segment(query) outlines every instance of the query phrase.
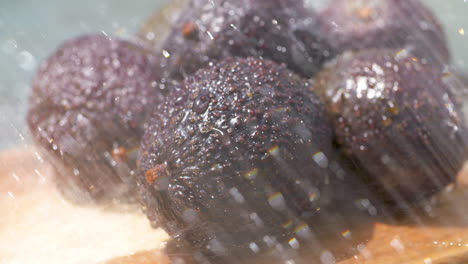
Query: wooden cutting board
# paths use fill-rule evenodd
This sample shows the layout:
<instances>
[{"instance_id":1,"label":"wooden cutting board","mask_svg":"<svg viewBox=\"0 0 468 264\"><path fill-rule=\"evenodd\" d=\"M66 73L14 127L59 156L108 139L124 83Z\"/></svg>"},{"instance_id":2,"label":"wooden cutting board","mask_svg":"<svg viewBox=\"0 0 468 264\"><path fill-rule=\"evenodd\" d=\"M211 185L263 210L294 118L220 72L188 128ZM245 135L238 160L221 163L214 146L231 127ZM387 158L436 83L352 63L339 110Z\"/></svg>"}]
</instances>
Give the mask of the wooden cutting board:
<instances>
[{"instance_id":1,"label":"wooden cutting board","mask_svg":"<svg viewBox=\"0 0 468 264\"><path fill-rule=\"evenodd\" d=\"M0 220L0 263L31 264L75 263L136 264L169 264L168 258L161 251L167 236L162 230L151 229L145 217L136 207L113 205L99 207L80 207L70 204L62 199L55 189L50 180L51 169L31 146L0 152L0 209L2 213ZM440 201L434 210L435 217L424 221L425 226L409 224L404 220L397 224L375 223L373 232L368 241L358 244L355 249L356 255L347 257L336 264L392 264L396 263L409 264L457 264L468 263L468 204L466 204L468 187L468 169L465 173L461 173L459 179L460 184L454 191L443 194ZM369 223L363 223L363 229L369 229ZM359 234L359 228L352 231ZM331 263L329 258L326 264Z\"/></svg>"}]
</instances>

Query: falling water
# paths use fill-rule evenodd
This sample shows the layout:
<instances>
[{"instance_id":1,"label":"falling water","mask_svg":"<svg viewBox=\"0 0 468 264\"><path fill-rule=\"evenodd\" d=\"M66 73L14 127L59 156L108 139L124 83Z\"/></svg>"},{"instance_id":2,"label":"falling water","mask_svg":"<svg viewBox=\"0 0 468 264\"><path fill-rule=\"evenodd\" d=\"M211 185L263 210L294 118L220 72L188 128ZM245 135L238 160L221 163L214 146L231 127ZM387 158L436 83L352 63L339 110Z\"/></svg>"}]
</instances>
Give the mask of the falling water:
<instances>
[{"instance_id":1,"label":"falling water","mask_svg":"<svg viewBox=\"0 0 468 264\"><path fill-rule=\"evenodd\" d=\"M126 38L131 38L153 11L162 7L167 1L142 0L137 2L101 0L71 1L48 0L40 1L27 0L23 1L5 1L0 4L0 119L0 217L0 264L51 263L103 263L110 259L143 251L149 251L146 261L161 253L168 236L162 229L152 229L144 213L149 209L114 201L99 205L76 205L63 198L52 183L54 171L45 154L38 150L33 143L25 122L31 80L39 64L63 41L80 34L92 32ZM376 202L367 185L358 180L332 193L341 199L349 199L350 203L331 208L316 206L313 212L293 213L282 193L273 189L265 200L273 209L286 212L291 217L280 226L292 234L281 242L271 234L245 245L253 256L267 248L279 263L317 263L321 264L358 263L363 260L371 261L395 256L395 263L412 254L411 249L416 246L426 253L419 262L426 264L439 263L441 256L461 255L468 246L468 211L463 202L467 198L468 176L463 172L458 185L452 184L445 187L443 192L413 207L398 193L391 194L405 214L396 216L392 209ZM452 58L450 67L446 67L446 79L452 84L454 97L441 97L440 100L450 111L460 100L468 118L468 53L465 48L468 38L468 2L461 0L452 1L424 0L441 22L446 33ZM323 169L329 169L331 177L344 180L361 173L343 156L328 157L321 151L315 150L309 155ZM242 188L231 187L228 194L238 205L239 212L251 212L245 215L253 223L244 230L252 230L267 223L272 219L263 219L246 203ZM457 153L449 151L441 153L437 147L425 145L426 151L434 154L434 164L447 164L439 171L447 171ZM146 27L155 28L144 36L148 41L156 41L167 33L167 27L157 19L149 22ZM306 182L299 182L308 193L307 202L314 204L321 199L328 199L326 190L320 190ZM247 181L269 184L269 178L256 167L239 174ZM279 156L279 147L275 146L267 151L286 172L295 173L297 168L288 168L284 157ZM218 240L214 239L207 243L212 252L221 253L226 249ZM442 147L447 136L432 126L430 133ZM327 1L305 0L307 6L319 10L325 7ZM187 209L183 217L195 222L197 216L196 210ZM203 131L224 134L217 123ZM420 165L430 176L436 166ZM271 259L258 257L252 263L270 263ZM202 112L208 108L208 102L202 101L197 109ZM363 96L378 97L378 88L369 92ZM416 143L402 140L396 145L405 147ZM164 20L171 20L168 8L163 12ZM313 220L321 224L315 227L309 215L320 215ZM352 197L341 197L350 190L354 191ZM220 170L223 164L214 164L212 170ZM165 49L162 54L166 59L172 56ZM311 132L299 129L299 134L306 135ZM114 153L107 153L107 158L112 161ZM384 163L392 163L387 155ZM455 131L457 124L449 123ZM378 74L382 69L372 68ZM460 139L459 145L468 143ZM281 46L277 50L284 51L285 47ZM210 31L206 37L213 38ZM420 235L422 240L413 240ZM237 119L225 121L235 123Z\"/></svg>"}]
</instances>

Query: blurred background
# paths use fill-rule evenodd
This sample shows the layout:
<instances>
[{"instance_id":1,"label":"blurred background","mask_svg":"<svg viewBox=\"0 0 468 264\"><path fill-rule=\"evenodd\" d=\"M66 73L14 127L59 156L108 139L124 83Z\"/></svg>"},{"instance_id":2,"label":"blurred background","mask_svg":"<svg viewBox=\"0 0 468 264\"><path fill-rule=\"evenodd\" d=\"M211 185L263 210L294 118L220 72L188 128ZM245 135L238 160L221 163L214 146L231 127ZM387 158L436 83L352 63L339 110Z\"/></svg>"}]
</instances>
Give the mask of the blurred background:
<instances>
[{"instance_id":1,"label":"blurred background","mask_svg":"<svg viewBox=\"0 0 468 264\"><path fill-rule=\"evenodd\" d=\"M30 82L38 64L64 40L83 33L98 32L126 37L131 36L153 11L171 0L139 0L135 1L121 0L84 0L80 1L64 0L0 0L0 150L28 142L29 137L25 124L25 118ZM435 11L444 27L451 47L453 64L466 73L468 68L468 0L422 0ZM310 5L319 7L323 4L324 0L306 0Z\"/></svg>"}]
</instances>

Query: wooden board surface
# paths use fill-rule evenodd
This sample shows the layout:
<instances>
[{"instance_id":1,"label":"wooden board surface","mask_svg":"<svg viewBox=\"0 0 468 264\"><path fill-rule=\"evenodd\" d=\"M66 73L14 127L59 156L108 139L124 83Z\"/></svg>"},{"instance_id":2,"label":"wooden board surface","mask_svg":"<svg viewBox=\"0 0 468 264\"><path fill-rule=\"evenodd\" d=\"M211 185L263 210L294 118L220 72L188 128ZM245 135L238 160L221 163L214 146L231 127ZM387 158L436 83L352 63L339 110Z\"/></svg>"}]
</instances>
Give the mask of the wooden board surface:
<instances>
[{"instance_id":1,"label":"wooden board surface","mask_svg":"<svg viewBox=\"0 0 468 264\"><path fill-rule=\"evenodd\" d=\"M86 264L101 263L115 257L132 254L139 251L154 249L159 250L167 236L162 230L155 230L150 227L149 222L136 206L120 205L107 205L99 207L87 206L76 206L64 200L56 190L50 179L52 170L33 149L25 148L0 153L0 264Z\"/></svg>"},{"instance_id":2,"label":"wooden board surface","mask_svg":"<svg viewBox=\"0 0 468 264\"><path fill-rule=\"evenodd\" d=\"M163 243L168 237L162 230L152 230L144 216L138 209L125 207L119 208L100 207L102 208L80 207L69 204L61 198L50 181L51 169L32 148L20 148L0 153L0 208L3 216L0 220L0 263L95 263L118 264L168 264L167 257L162 254L161 250ZM391 224L379 222L375 223L372 235L365 241L355 246L356 255L350 255L337 264L391 264L395 263L422 264L457 264L468 263L468 224L467 185L468 173L461 173L460 180L461 184L453 191L442 195L441 200L435 208L433 213L436 217L423 220L423 225L409 224L405 220ZM353 233L357 234L361 231L357 228ZM369 230L369 225L361 227Z\"/></svg>"}]
</instances>

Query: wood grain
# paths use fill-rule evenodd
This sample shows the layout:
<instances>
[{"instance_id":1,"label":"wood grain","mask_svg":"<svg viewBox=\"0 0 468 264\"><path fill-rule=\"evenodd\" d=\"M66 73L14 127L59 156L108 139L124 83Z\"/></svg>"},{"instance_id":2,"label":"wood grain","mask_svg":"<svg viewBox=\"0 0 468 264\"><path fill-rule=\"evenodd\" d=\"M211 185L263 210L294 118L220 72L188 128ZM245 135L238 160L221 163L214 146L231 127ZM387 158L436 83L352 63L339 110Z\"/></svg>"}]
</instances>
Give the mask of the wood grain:
<instances>
[{"instance_id":1,"label":"wood grain","mask_svg":"<svg viewBox=\"0 0 468 264\"><path fill-rule=\"evenodd\" d=\"M102 252L90 252L96 263L115 264L169 264L168 258L161 251L162 242L167 239L167 235L160 230L151 230L143 214L134 210L109 211L109 208L82 208L71 205L63 205L64 201L59 196L50 183L51 168L41 160L40 155L32 148L24 147L0 153L0 209L8 214L0 220L0 239L13 230L21 223L27 223L26 219L31 218L31 212L36 212L48 203L56 215L54 217L62 217L64 221L81 221L87 230L81 230L80 238L89 239L89 243L110 243L98 239L116 239L115 233L121 232L125 226L133 226L123 239L128 241L114 242L113 251L103 247ZM457 264L468 263L468 207L466 203L468 188L468 168L460 174L459 180L460 184L451 192L444 193L432 213L433 217L420 219L420 224L402 219L396 223L375 222L374 229L369 241L358 244L354 249L357 254L341 261L337 264L392 264L396 263L413 264ZM17 257L16 263L22 264L33 259L35 263L69 263L69 257L66 253L55 256L31 249L28 253L34 258ZM8 241L12 245L17 243L19 247L44 231L39 228L47 219L47 215L42 218L37 216L37 226L18 233L15 241ZM117 222L99 232L84 221L83 218L95 217L96 223ZM70 245L70 235L51 235L49 239L63 239L63 241L39 241L39 243L55 243L59 245ZM14 257L13 250L7 251L0 246L0 263L6 263ZM128 245L132 250L117 250ZM44 262L39 261L44 255L49 257ZM367 221L362 228L370 229ZM65 232L58 226L56 232ZM122 218L128 219L118 224ZM59 249L63 253L69 249ZM144 226L136 229L134 225ZM87 259L85 255L78 259ZM137 243L143 239L144 243ZM353 232L359 232L359 228Z\"/></svg>"}]
</instances>

